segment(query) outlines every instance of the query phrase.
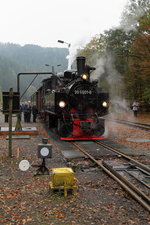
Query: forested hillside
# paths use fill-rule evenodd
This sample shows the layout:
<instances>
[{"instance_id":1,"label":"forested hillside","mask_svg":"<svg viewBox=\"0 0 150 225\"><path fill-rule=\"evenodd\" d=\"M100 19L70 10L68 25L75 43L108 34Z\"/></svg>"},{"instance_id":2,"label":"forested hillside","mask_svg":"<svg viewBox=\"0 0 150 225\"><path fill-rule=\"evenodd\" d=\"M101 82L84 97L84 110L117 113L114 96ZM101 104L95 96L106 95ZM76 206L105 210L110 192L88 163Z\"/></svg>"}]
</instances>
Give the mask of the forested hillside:
<instances>
[{"instance_id":1,"label":"forested hillside","mask_svg":"<svg viewBox=\"0 0 150 225\"><path fill-rule=\"evenodd\" d=\"M52 66L54 66L54 68L55 72L64 71L67 67L67 61L66 57L68 54L68 49L64 48L43 48L39 46L35 45L28 45L22 46L14 44L9 44L11 43L4 44L0 43L0 87L2 91L8 91L10 87L13 87L14 91L16 91L17 83L17 75L18 73L29 72L51 72L52 70ZM20 84L22 93L25 90L30 82L34 77L32 76L23 76L22 75ZM40 85L41 80L45 78L44 76L39 76L34 82L31 87L28 91L26 95L26 99L31 94L32 90L35 90L35 87ZM49 67L46 67L45 64L49 64ZM58 64L62 66L57 67Z\"/></svg>"}]
</instances>

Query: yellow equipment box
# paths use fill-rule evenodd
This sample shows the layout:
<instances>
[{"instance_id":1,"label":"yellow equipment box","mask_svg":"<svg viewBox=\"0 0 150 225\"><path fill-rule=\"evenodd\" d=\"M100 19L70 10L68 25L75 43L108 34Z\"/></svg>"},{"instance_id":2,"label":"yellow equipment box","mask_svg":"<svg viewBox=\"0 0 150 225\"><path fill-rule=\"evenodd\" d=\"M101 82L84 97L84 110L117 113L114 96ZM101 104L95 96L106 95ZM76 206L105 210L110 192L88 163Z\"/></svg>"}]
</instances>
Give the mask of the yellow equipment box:
<instances>
[{"instance_id":1,"label":"yellow equipment box","mask_svg":"<svg viewBox=\"0 0 150 225\"><path fill-rule=\"evenodd\" d=\"M64 191L64 195L66 198L67 194L67 190L72 189L75 196L76 194L77 187L76 184L76 179L75 179L73 170L70 168L53 168L52 171L52 180L49 184L49 186L51 189L60 190L58 189L63 189Z\"/></svg>"}]
</instances>

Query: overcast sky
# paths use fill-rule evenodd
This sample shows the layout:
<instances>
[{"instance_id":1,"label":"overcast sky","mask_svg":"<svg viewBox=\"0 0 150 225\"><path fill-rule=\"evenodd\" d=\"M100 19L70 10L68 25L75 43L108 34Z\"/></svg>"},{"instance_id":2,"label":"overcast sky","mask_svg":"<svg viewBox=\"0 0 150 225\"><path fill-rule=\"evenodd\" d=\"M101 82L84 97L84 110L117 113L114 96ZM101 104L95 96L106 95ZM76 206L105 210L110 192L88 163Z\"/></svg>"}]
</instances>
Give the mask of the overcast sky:
<instances>
[{"instance_id":1,"label":"overcast sky","mask_svg":"<svg viewBox=\"0 0 150 225\"><path fill-rule=\"evenodd\" d=\"M0 42L7 43L7 42L21 44L21 45L30 44L36 44L45 47L66 47L65 44L60 44L56 41L59 39L69 43L73 44L77 42L85 42L88 38L100 33L106 30L119 25L120 17L123 10L128 0L0 0Z\"/></svg>"}]
</instances>

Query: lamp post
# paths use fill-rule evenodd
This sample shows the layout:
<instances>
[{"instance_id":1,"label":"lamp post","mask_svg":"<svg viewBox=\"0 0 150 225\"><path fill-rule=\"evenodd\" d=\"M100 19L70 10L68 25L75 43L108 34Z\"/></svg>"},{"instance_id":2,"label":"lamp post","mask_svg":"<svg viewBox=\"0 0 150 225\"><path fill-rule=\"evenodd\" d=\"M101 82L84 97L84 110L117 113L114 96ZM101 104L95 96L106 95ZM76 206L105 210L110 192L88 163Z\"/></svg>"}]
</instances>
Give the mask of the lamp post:
<instances>
[{"instance_id":1,"label":"lamp post","mask_svg":"<svg viewBox=\"0 0 150 225\"><path fill-rule=\"evenodd\" d=\"M58 42L63 44L64 43L68 45L68 49L71 45L71 44L61 40L58 40Z\"/></svg>"},{"instance_id":2,"label":"lamp post","mask_svg":"<svg viewBox=\"0 0 150 225\"><path fill-rule=\"evenodd\" d=\"M58 40L58 42L63 44L63 43L67 44L69 52L69 55L67 56L68 58L68 69L71 69L71 58L70 60L71 56L70 58L71 53L71 49L69 49L71 45L71 44L61 40Z\"/></svg>"},{"instance_id":3,"label":"lamp post","mask_svg":"<svg viewBox=\"0 0 150 225\"><path fill-rule=\"evenodd\" d=\"M54 73L54 66L52 66L52 73ZM44 65L49 67L51 65L48 64L46 64ZM59 64L55 66L57 66L58 67L62 65L60 64Z\"/></svg>"}]
</instances>

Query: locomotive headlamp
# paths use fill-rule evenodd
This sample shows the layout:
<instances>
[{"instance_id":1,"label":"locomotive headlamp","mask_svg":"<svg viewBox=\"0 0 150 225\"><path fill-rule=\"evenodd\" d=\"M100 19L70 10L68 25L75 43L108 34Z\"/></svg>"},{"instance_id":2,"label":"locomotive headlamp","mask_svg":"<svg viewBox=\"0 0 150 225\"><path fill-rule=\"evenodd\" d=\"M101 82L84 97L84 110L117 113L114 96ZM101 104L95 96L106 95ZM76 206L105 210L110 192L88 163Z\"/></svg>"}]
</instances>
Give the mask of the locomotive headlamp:
<instances>
[{"instance_id":1,"label":"locomotive headlamp","mask_svg":"<svg viewBox=\"0 0 150 225\"><path fill-rule=\"evenodd\" d=\"M60 101L59 103L59 107L62 108L63 108L67 105L66 104L64 101Z\"/></svg>"},{"instance_id":2,"label":"locomotive headlamp","mask_svg":"<svg viewBox=\"0 0 150 225\"><path fill-rule=\"evenodd\" d=\"M107 107L108 105L108 103L104 101L102 104L103 107Z\"/></svg>"},{"instance_id":3,"label":"locomotive headlamp","mask_svg":"<svg viewBox=\"0 0 150 225\"><path fill-rule=\"evenodd\" d=\"M51 158L52 156L52 145L50 144L39 144L38 147L38 158Z\"/></svg>"},{"instance_id":4,"label":"locomotive headlamp","mask_svg":"<svg viewBox=\"0 0 150 225\"><path fill-rule=\"evenodd\" d=\"M88 78L88 74L82 74L81 76L83 80L87 80Z\"/></svg>"}]
</instances>

